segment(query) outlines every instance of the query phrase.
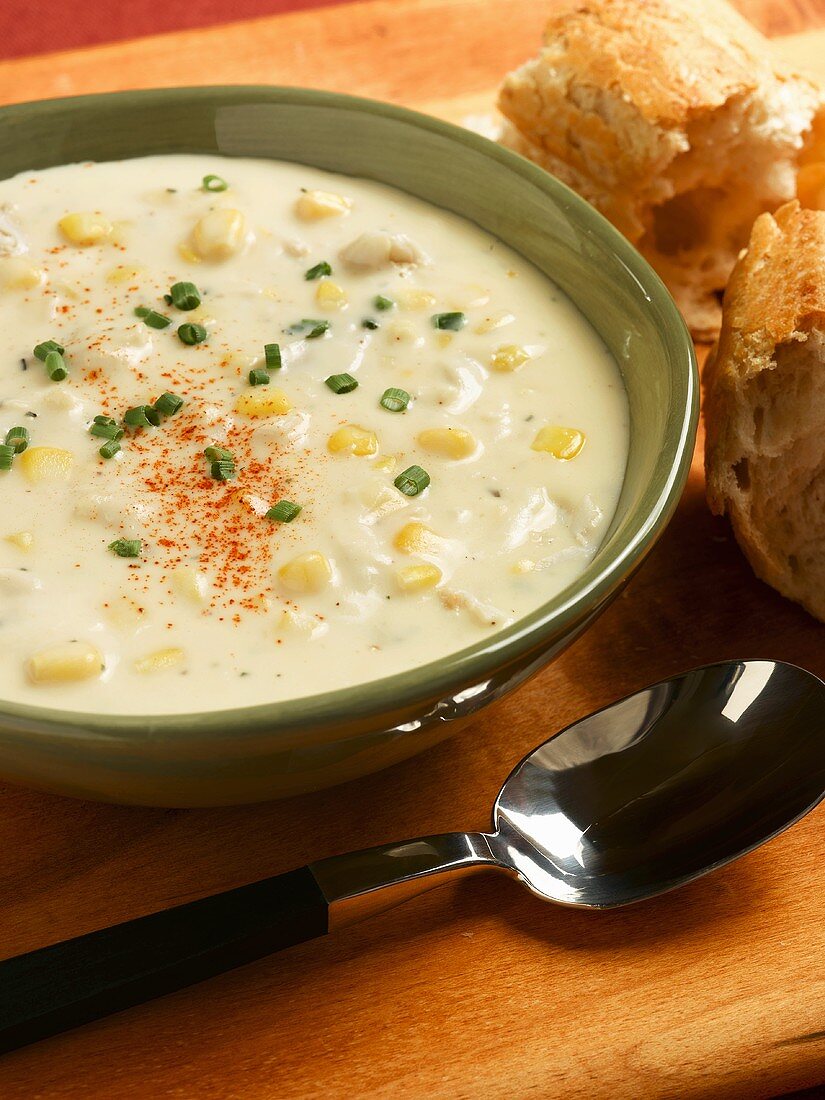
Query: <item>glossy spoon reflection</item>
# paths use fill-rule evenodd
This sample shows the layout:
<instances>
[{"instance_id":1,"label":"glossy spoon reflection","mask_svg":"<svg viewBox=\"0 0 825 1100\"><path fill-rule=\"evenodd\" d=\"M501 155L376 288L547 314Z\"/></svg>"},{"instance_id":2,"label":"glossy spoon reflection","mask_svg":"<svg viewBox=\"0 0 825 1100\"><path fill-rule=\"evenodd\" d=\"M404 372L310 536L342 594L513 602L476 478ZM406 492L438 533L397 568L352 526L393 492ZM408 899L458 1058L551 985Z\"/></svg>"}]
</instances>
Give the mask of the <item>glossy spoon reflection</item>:
<instances>
[{"instance_id":1,"label":"glossy spoon reflection","mask_svg":"<svg viewBox=\"0 0 825 1100\"><path fill-rule=\"evenodd\" d=\"M433 836L326 859L285 874L0 962L0 1050L12 1049L155 997L363 918L463 874L493 869L514 875L540 897L569 906L603 909L638 902L687 883L753 850L807 814L825 795L825 683L803 669L772 661L736 661L700 668L644 689L568 727L532 752L514 769L495 801L492 832Z\"/></svg>"}]
</instances>

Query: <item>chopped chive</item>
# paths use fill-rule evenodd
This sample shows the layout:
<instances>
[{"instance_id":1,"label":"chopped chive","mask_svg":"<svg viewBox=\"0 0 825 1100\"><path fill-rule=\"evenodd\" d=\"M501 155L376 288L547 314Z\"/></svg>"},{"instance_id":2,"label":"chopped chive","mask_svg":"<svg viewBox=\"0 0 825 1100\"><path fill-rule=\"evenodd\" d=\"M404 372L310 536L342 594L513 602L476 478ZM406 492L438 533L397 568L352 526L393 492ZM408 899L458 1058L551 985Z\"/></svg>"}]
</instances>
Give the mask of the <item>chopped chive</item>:
<instances>
[{"instance_id":1,"label":"chopped chive","mask_svg":"<svg viewBox=\"0 0 825 1100\"><path fill-rule=\"evenodd\" d=\"M382 295L377 295L373 300L373 304L376 309L380 311L387 311L393 309L396 303L393 300Z\"/></svg>"},{"instance_id":2,"label":"chopped chive","mask_svg":"<svg viewBox=\"0 0 825 1100\"><path fill-rule=\"evenodd\" d=\"M56 350L50 350L45 358L45 364L46 370L51 380L57 382L64 380L68 376L68 371L62 353Z\"/></svg>"},{"instance_id":3,"label":"chopped chive","mask_svg":"<svg viewBox=\"0 0 825 1100\"><path fill-rule=\"evenodd\" d=\"M118 556L125 558L135 558L140 556L142 549L142 540L138 539L132 539L120 538L107 545L108 549Z\"/></svg>"},{"instance_id":4,"label":"chopped chive","mask_svg":"<svg viewBox=\"0 0 825 1100\"><path fill-rule=\"evenodd\" d=\"M151 406L147 405L141 405L128 409L124 414L123 419L123 423L132 428L140 428L149 426L156 427L160 424L160 416L156 410Z\"/></svg>"},{"instance_id":5,"label":"chopped chive","mask_svg":"<svg viewBox=\"0 0 825 1100\"><path fill-rule=\"evenodd\" d=\"M115 424L107 424L93 423L89 429L90 435L110 441L118 442L124 436L124 430Z\"/></svg>"},{"instance_id":6,"label":"chopped chive","mask_svg":"<svg viewBox=\"0 0 825 1100\"><path fill-rule=\"evenodd\" d=\"M52 340L47 340L36 345L32 352L41 361L45 362L48 354L53 351L57 352L62 356L65 352L65 348Z\"/></svg>"},{"instance_id":7,"label":"chopped chive","mask_svg":"<svg viewBox=\"0 0 825 1100\"><path fill-rule=\"evenodd\" d=\"M209 174L203 177L202 184L202 190L209 192L216 193L224 191L228 189L230 185L221 177L213 174Z\"/></svg>"},{"instance_id":8,"label":"chopped chive","mask_svg":"<svg viewBox=\"0 0 825 1100\"><path fill-rule=\"evenodd\" d=\"M213 445L211 445L203 451L205 457L211 461L225 461L234 462L234 457L230 451L226 449Z\"/></svg>"},{"instance_id":9,"label":"chopped chive","mask_svg":"<svg viewBox=\"0 0 825 1100\"><path fill-rule=\"evenodd\" d=\"M263 368L254 368L249 371L248 378L249 384L253 386L264 385L268 384L270 381L270 374Z\"/></svg>"},{"instance_id":10,"label":"chopped chive","mask_svg":"<svg viewBox=\"0 0 825 1100\"><path fill-rule=\"evenodd\" d=\"M380 405L389 411L394 412L402 412L406 410L409 405L412 396L402 388L391 387L385 390L380 400Z\"/></svg>"},{"instance_id":11,"label":"chopped chive","mask_svg":"<svg viewBox=\"0 0 825 1100\"><path fill-rule=\"evenodd\" d=\"M324 276L329 276L333 273L331 266L328 262L324 261L315 265L306 271L304 276L305 280L310 281L316 280Z\"/></svg>"},{"instance_id":12,"label":"chopped chive","mask_svg":"<svg viewBox=\"0 0 825 1100\"><path fill-rule=\"evenodd\" d=\"M198 307L201 303L200 293L195 285L190 282L184 281L175 283L171 286L169 294L164 296L165 300L170 304L183 311L189 311Z\"/></svg>"},{"instance_id":13,"label":"chopped chive","mask_svg":"<svg viewBox=\"0 0 825 1100\"><path fill-rule=\"evenodd\" d=\"M271 521L284 522L290 522L296 518L302 510L301 506L287 500L279 501L265 513L265 517Z\"/></svg>"},{"instance_id":14,"label":"chopped chive","mask_svg":"<svg viewBox=\"0 0 825 1100\"><path fill-rule=\"evenodd\" d=\"M364 318L361 323L363 328L370 330L375 330L379 328L378 323L374 320L370 318Z\"/></svg>"},{"instance_id":15,"label":"chopped chive","mask_svg":"<svg viewBox=\"0 0 825 1100\"><path fill-rule=\"evenodd\" d=\"M268 369L273 370L281 369L282 365L282 361L280 345L276 343L264 344L265 365Z\"/></svg>"},{"instance_id":16,"label":"chopped chive","mask_svg":"<svg viewBox=\"0 0 825 1100\"><path fill-rule=\"evenodd\" d=\"M178 327L177 333L181 341L187 345L196 345L206 340L207 334L207 330L201 325L193 323L184 323Z\"/></svg>"},{"instance_id":17,"label":"chopped chive","mask_svg":"<svg viewBox=\"0 0 825 1100\"><path fill-rule=\"evenodd\" d=\"M134 312L137 317L143 320L146 325L155 329L163 329L167 327L172 323L171 319L147 307L136 307Z\"/></svg>"},{"instance_id":18,"label":"chopped chive","mask_svg":"<svg viewBox=\"0 0 825 1100\"><path fill-rule=\"evenodd\" d=\"M394 484L405 496L415 497L430 485L430 477L424 469L417 465L413 465L405 470L394 479Z\"/></svg>"},{"instance_id":19,"label":"chopped chive","mask_svg":"<svg viewBox=\"0 0 825 1100\"><path fill-rule=\"evenodd\" d=\"M98 414L93 419L93 424L104 425L114 425L118 422L113 418L104 414Z\"/></svg>"},{"instance_id":20,"label":"chopped chive","mask_svg":"<svg viewBox=\"0 0 825 1100\"><path fill-rule=\"evenodd\" d=\"M433 315L431 319L434 327L441 330L459 331L466 323L466 318L464 313L460 312L448 312Z\"/></svg>"},{"instance_id":21,"label":"chopped chive","mask_svg":"<svg viewBox=\"0 0 825 1100\"><path fill-rule=\"evenodd\" d=\"M8 444L0 444L0 471L8 471L12 469L13 462L15 455L15 448Z\"/></svg>"},{"instance_id":22,"label":"chopped chive","mask_svg":"<svg viewBox=\"0 0 825 1100\"><path fill-rule=\"evenodd\" d=\"M166 391L154 403L154 409L160 416L167 417L172 416L179 412L184 404L184 400L179 395Z\"/></svg>"},{"instance_id":23,"label":"chopped chive","mask_svg":"<svg viewBox=\"0 0 825 1100\"><path fill-rule=\"evenodd\" d=\"M234 462L226 460L219 460L211 463L210 470L212 478L218 481L226 481L236 478L236 470Z\"/></svg>"},{"instance_id":24,"label":"chopped chive","mask_svg":"<svg viewBox=\"0 0 825 1100\"><path fill-rule=\"evenodd\" d=\"M30 436L29 432L25 427L19 426L15 426L8 430L5 439L5 444L13 448L15 454L19 454L26 450L30 441Z\"/></svg>"},{"instance_id":25,"label":"chopped chive","mask_svg":"<svg viewBox=\"0 0 825 1100\"><path fill-rule=\"evenodd\" d=\"M291 325L285 331L291 335L295 335L299 334L303 335L308 339L318 338L328 331L330 327L330 322L326 320L310 319L304 319Z\"/></svg>"},{"instance_id":26,"label":"chopped chive","mask_svg":"<svg viewBox=\"0 0 825 1100\"><path fill-rule=\"evenodd\" d=\"M334 392L338 394L348 393L357 388L359 384L356 378L347 373L344 373L330 376L325 379L325 384Z\"/></svg>"},{"instance_id":27,"label":"chopped chive","mask_svg":"<svg viewBox=\"0 0 825 1100\"><path fill-rule=\"evenodd\" d=\"M105 459L110 459L121 450L121 445L117 440L113 439L104 443L99 449L99 455Z\"/></svg>"}]
</instances>

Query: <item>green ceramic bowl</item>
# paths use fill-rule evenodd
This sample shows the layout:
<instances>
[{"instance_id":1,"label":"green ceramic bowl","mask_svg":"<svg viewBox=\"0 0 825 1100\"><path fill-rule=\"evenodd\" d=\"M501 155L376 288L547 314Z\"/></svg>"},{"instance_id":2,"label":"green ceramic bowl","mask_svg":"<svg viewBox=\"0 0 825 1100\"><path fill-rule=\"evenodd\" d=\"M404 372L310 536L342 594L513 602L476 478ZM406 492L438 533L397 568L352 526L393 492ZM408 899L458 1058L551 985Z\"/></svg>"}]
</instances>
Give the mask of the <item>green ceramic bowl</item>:
<instances>
[{"instance_id":1,"label":"green ceramic bowl","mask_svg":"<svg viewBox=\"0 0 825 1100\"><path fill-rule=\"evenodd\" d=\"M601 548L583 575L564 592L509 628L446 659L367 684L285 703L180 716L111 717L0 703L0 775L14 781L81 797L166 806L229 804L295 794L356 777L411 756L454 732L484 705L510 691L552 659L594 620L645 556L671 516L686 479L693 448L698 411L696 366L690 337L665 288L646 262L593 208L544 171L487 140L434 119L377 102L309 90L269 87L221 87L121 93L17 105L0 110L0 176L82 160L107 160L170 152L207 153L278 158L381 181L470 219L511 246L552 278L580 308L619 362L628 394L631 420L628 467L615 518Z\"/></svg>"}]
</instances>

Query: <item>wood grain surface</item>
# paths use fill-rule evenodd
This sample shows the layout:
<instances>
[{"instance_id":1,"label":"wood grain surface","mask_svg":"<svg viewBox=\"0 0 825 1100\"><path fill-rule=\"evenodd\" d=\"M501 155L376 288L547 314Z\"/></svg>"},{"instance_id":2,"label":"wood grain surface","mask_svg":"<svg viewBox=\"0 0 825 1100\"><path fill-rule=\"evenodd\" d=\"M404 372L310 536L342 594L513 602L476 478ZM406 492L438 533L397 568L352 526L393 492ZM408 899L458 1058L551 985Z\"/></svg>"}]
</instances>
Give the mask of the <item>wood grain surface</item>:
<instances>
[{"instance_id":1,"label":"wood grain surface","mask_svg":"<svg viewBox=\"0 0 825 1100\"><path fill-rule=\"evenodd\" d=\"M477 878L433 893L361 926L290 951L180 994L6 1057L0 1063L0 1098L157 1098L267 1100L316 1097L543 1098L739 1098L756 1100L825 1082L825 923L822 918L825 811L819 810L791 831L727 869L674 894L623 912L587 913L547 906L508 880ZM193 811L114 808L0 787L0 951L7 956L352 848L430 832L484 828L500 782L523 753L564 724L647 683L699 663L731 657L790 659L825 677L825 628L753 578L724 523L708 515L698 460L678 513L645 567L594 627L551 667L447 744L376 776L300 799L247 808ZM354 91L454 115L489 102L501 74L535 50L547 4L533 0L377 0L370 2L0 65L0 102L135 86L232 82L282 82ZM748 0L739 6L770 34L807 34L782 41L783 51L825 71L825 0Z\"/></svg>"}]
</instances>

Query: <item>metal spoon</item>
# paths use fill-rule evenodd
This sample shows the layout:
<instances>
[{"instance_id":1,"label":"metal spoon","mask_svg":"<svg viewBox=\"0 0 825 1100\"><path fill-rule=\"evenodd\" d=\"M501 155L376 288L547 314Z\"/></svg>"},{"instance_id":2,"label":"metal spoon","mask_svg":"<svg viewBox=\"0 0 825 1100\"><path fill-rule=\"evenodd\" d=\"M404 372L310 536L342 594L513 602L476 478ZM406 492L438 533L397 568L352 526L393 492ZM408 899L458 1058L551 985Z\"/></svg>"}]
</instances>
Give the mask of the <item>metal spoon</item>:
<instances>
[{"instance_id":1,"label":"metal spoon","mask_svg":"<svg viewBox=\"0 0 825 1100\"><path fill-rule=\"evenodd\" d=\"M568 906L607 908L644 900L689 882L745 854L784 830L816 806L825 794L825 683L803 669L771 661L737 661L703 667L647 688L566 728L519 763L500 791L493 810L493 832L433 836L326 859L285 874L45 948L0 963L0 1051L13 1049L166 993L377 913L463 874L490 869L512 874L538 896Z\"/></svg>"}]
</instances>

